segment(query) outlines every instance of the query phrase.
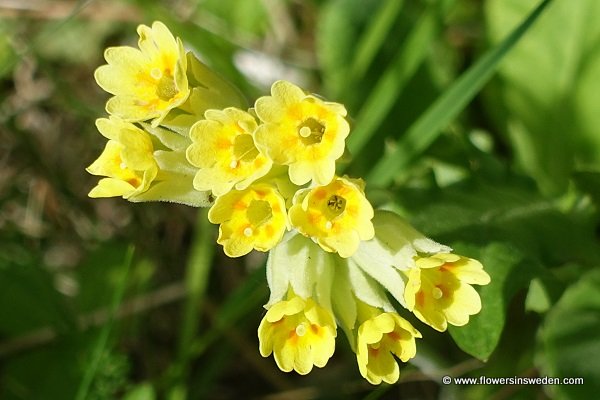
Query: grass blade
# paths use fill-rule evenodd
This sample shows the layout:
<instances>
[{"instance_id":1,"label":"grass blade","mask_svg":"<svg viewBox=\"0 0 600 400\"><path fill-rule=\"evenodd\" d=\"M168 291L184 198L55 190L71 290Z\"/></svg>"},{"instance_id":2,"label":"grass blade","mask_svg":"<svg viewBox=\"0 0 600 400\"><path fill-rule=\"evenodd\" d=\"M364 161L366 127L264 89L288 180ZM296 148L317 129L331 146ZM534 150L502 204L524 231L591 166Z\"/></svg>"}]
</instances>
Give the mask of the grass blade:
<instances>
[{"instance_id":1,"label":"grass blade","mask_svg":"<svg viewBox=\"0 0 600 400\"><path fill-rule=\"evenodd\" d=\"M391 28L398 17L404 3L404 0L387 0L379 9L375 17L371 20L366 32L361 38L358 44L356 54L350 72L350 81L355 82L363 78L365 73L371 64L375 56L384 43Z\"/></svg>"},{"instance_id":2,"label":"grass blade","mask_svg":"<svg viewBox=\"0 0 600 400\"><path fill-rule=\"evenodd\" d=\"M423 115L413 123L406 133L398 143L396 148L375 165L366 179L371 185L384 186L390 183L398 171L409 164L414 157L424 151L438 136L443 128L460 113L491 77L504 57L519 41L537 19L545 8L553 0L543 0L511 34L496 47L490 50L474 65L461 76L445 93L441 95Z\"/></svg>"},{"instance_id":3,"label":"grass blade","mask_svg":"<svg viewBox=\"0 0 600 400\"><path fill-rule=\"evenodd\" d=\"M409 79L415 72L423 60L431 42L436 34L434 14L430 8L422 16L416 24L409 36L383 75L379 80L362 107L356 118L356 125L348 139L347 144L351 153L356 156L364 147L388 114Z\"/></svg>"},{"instance_id":4,"label":"grass blade","mask_svg":"<svg viewBox=\"0 0 600 400\"><path fill-rule=\"evenodd\" d=\"M103 355L106 350L111 331L114 325L116 313L123 299L125 291L127 286L128 278L132 263L134 250L131 245L126 254L123 265L125 270L123 274L122 280L119 285L113 296L110 311L110 315L108 320L102 329L81 383L76 396L76 400L85 400L88 396L89 391L97 372Z\"/></svg>"},{"instance_id":5,"label":"grass blade","mask_svg":"<svg viewBox=\"0 0 600 400\"><path fill-rule=\"evenodd\" d=\"M196 235L193 242L190 257L187 266L185 280L187 295L183 310L182 324L178 344L178 358L174 370L174 384L185 386L184 382L188 375L189 363L193 355L190 349L197 333L200 314L200 303L205 293L209 277L215 245L212 235L212 226L209 221L207 209L199 209L196 225Z\"/></svg>"}]
</instances>

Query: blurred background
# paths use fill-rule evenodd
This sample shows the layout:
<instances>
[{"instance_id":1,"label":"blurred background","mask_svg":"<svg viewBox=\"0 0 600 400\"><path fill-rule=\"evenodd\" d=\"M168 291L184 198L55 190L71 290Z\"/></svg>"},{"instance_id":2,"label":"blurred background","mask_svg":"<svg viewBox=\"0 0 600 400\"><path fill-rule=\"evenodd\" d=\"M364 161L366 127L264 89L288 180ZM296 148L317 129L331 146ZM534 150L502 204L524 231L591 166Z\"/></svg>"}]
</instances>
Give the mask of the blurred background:
<instances>
[{"instance_id":1,"label":"blurred background","mask_svg":"<svg viewBox=\"0 0 600 400\"><path fill-rule=\"evenodd\" d=\"M166 1L118 0L0 0L0 399L8 399L356 399L568 399L593 398L600 389L600 264L598 207L600 199L600 3L596 0L555 0L536 15L537 0L174 0ZM402 367L399 384L372 387L359 375L354 354L340 331L335 354L326 367L303 377L278 371L273 359L260 357L256 332L268 294L264 273L264 253L230 260L215 243L216 228L206 222L206 211L168 203L129 203L121 199L90 200L86 195L98 180L84 171L106 144L95 128L94 119L105 116L104 104L108 97L92 79L107 46L137 44L136 25L161 20L211 67L240 87L250 101L266 93L274 79L286 79L347 107L354 127L348 145L353 157L343 172L366 178L368 195L375 205L392 205L425 233L462 254L481 259L493 282L480 290L484 310L466 326L441 334L415 321L422 334L415 361ZM584 377L585 385L442 385L440 377ZM520 31L523 37L509 36L528 16L532 18Z\"/></svg>"}]
</instances>

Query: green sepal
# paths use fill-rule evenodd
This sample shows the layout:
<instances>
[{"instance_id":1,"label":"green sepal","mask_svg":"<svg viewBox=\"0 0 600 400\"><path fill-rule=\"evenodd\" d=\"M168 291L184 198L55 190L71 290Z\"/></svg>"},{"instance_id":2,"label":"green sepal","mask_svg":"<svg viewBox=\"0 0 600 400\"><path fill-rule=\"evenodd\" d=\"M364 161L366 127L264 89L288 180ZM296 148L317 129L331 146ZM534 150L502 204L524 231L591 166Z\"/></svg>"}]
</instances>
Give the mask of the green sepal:
<instances>
[{"instance_id":1,"label":"green sepal","mask_svg":"<svg viewBox=\"0 0 600 400\"><path fill-rule=\"evenodd\" d=\"M297 233L287 240L281 242L270 251L266 266L267 280L271 293L269 300L266 306L267 308L283 299L291 287L295 294L303 298L314 298L317 303L326 309L331 310L331 288L333 281L335 267L332 254L325 252L311 240Z\"/></svg>"},{"instance_id":2,"label":"green sepal","mask_svg":"<svg viewBox=\"0 0 600 400\"><path fill-rule=\"evenodd\" d=\"M133 196L127 199L133 202L161 201L177 203L195 207L207 207L211 206L214 200L210 191L198 191L194 189L192 183L193 177L188 175L182 175L164 171L160 171L159 174L148 190L138 195Z\"/></svg>"},{"instance_id":3,"label":"green sepal","mask_svg":"<svg viewBox=\"0 0 600 400\"><path fill-rule=\"evenodd\" d=\"M235 107L243 109L247 109L247 101L239 90L195 57L192 52L188 52L187 55L188 66L187 70L189 83L192 88L190 95L187 101L181 108L190 113L200 116L208 109L223 109L227 107Z\"/></svg>"},{"instance_id":4,"label":"green sepal","mask_svg":"<svg viewBox=\"0 0 600 400\"><path fill-rule=\"evenodd\" d=\"M192 181L198 169L192 166L187 160L185 151L159 151L154 151L154 157L161 171L173 173L179 175L189 176Z\"/></svg>"},{"instance_id":5,"label":"green sepal","mask_svg":"<svg viewBox=\"0 0 600 400\"><path fill-rule=\"evenodd\" d=\"M165 147L171 150L178 151L185 151L190 144L191 144L191 140L187 137L175 131L161 127L162 126L154 127L147 123L141 122L140 125L150 134L157 140Z\"/></svg>"}]
</instances>

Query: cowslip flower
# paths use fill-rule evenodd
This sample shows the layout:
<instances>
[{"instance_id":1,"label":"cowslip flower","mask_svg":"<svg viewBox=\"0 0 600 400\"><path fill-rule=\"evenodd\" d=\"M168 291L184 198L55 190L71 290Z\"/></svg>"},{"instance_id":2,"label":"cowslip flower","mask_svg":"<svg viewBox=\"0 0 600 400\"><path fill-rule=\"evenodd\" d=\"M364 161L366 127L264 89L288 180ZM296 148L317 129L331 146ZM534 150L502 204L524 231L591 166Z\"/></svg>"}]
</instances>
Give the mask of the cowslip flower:
<instances>
[{"instance_id":1,"label":"cowslip flower","mask_svg":"<svg viewBox=\"0 0 600 400\"><path fill-rule=\"evenodd\" d=\"M411 226L400 216L393 212L385 210L376 210L372 221L374 226L375 234L372 240L361 241L356 252L349 259L355 264L368 276L373 279L394 297L402 306L407 307L404 298L405 276L402 272L415 266L415 257L419 254L433 254L441 252L449 252L453 250L447 246L440 244L426 237Z\"/></svg>"},{"instance_id":2,"label":"cowslip flower","mask_svg":"<svg viewBox=\"0 0 600 400\"><path fill-rule=\"evenodd\" d=\"M139 123L145 134L149 135L154 150L152 154L158 168L157 174L147 189L128 198L129 201L137 202L156 201L174 202L195 207L206 207L212 205L213 197L210 191L199 191L194 188L192 182L197 169L188 162L185 156L185 151L191 142L189 138L170 130L159 127L153 127L148 123ZM126 125L138 129L135 125L126 122ZM117 120L114 116L110 118Z\"/></svg>"},{"instance_id":3,"label":"cowslip flower","mask_svg":"<svg viewBox=\"0 0 600 400\"><path fill-rule=\"evenodd\" d=\"M234 187L239 190L244 189L257 179L269 172L272 164L271 160L259 152L254 143L253 133L257 125L253 116L246 112L235 108L227 108L223 110L208 110L205 114L206 119L198 121L190 130L190 136L193 142L187 149L187 157L190 163L199 168L194 179L194 187L198 190L211 190L218 197L228 192Z\"/></svg>"},{"instance_id":4,"label":"cowslip flower","mask_svg":"<svg viewBox=\"0 0 600 400\"><path fill-rule=\"evenodd\" d=\"M295 85L285 81L277 81L271 87L271 96L265 96L258 99L255 104L256 114L264 123L259 126L255 135L257 144L275 163L289 166L289 177L294 184L302 185L310 181L320 185L326 185L333 179L335 172L335 161L342 156L345 146L345 139L349 132L349 123L345 120L346 110L342 104L323 101L312 95L308 95Z\"/></svg>"},{"instance_id":5,"label":"cowslip flower","mask_svg":"<svg viewBox=\"0 0 600 400\"><path fill-rule=\"evenodd\" d=\"M104 176L90 192L89 196L93 198L121 196L125 199L129 199L146 191L157 175L158 167L153 155L153 146L150 136L144 131L132 124L115 117L109 119L103 118L96 121L97 128L103 136L109 139L104 150L98 158L86 169L90 174Z\"/></svg>"},{"instance_id":6,"label":"cowslip flower","mask_svg":"<svg viewBox=\"0 0 600 400\"><path fill-rule=\"evenodd\" d=\"M336 326L333 314L310 298L305 299L296 295L291 290L287 299L277 302L270 307L259 325L258 332L260 353L264 358L273 354L278 367L285 372L295 371L303 375L307 374L312 370L313 366L324 367L333 354L335 349Z\"/></svg>"},{"instance_id":7,"label":"cowslip flower","mask_svg":"<svg viewBox=\"0 0 600 400\"><path fill-rule=\"evenodd\" d=\"M415 338L421 338L421 334L407 321L394 312L383 312L378 309L359 302L359 312L364 320L359 326L356 338L356 352L358 365L361 375L371 383L377 385L383 381L391 384L397 382L399 378L399 367L394 355L405 363L416 355L416 347Z\"/></svg>"},{"instance_id":8,"label":"cowslip flower","mask_svg":"<svg viewBox=\"0 0 600 400\"><path fill-rule=\"evenodd\" d=\"M298 229L300 233L313 239L325 250L331 252L336 252L342 257L349 257L356 251L361 241L373 239L374 229L371 220L374 214L373 208L364 195L362 181L341 177L336 177L328 184L298 191L294 199L294 204L289 211L291 224Z\"/></svg>"},{"instance_id":9,"label":"cowslip flower","mask_svg":"<svg viewBox=\"0 0 600 400\"><path fill-rule=\"evenodd\" d=\"M231 257L237 257L247 254L253 249L261 251L267 251L276 245L281 239L288 225L285 205L285 201L273 186L266 184L257 184L243 190L233 190L222 196L217 198L215 203L209 211L208 216L211 223L220 224L217 242L223 246L225 254Z\"/></svg>"},{"instance_id":10,"label":"cowslip flower","mask_svg":"<svg viewBox=\"0 0 600 400\"><path fill-rule=\"evenodd\" d=\"M273 83L270 96L260 97L250 111L242 93L190 53L185 53L181 40L174 37L162 23L154 22L151 27L139 25L139 48L115 47L105 50L107 64L96 69L95 77L101 87L113 94L106 108L111 117L97 121L98 129L108 140L105 150L87 171L104 177L90 193L91 197L122 196L131 201L172 201L195 206L211 206L207 218L219 226L218 242L229 257L240 257L254 250L269 252L266 264L266 277L270 292L265 315L258 328L261 356L273 355L280 370L308 374L314 366L324 367L334 353L338 326L346 333L362 376L373 384L397 382L400 374L398 360L406 362L416 355L416 339L422 335L396 312L398 304L441 332L450 324L460 326L481 309L481 300L472 285L489 283L490 279L478 261L452 254L452 249L425 237L393 211L374 211L364 193L364 181L335 175L336 163L343 155L349 128L344 105L325 101L284 80Z\"/></svg>"},{"instance_id":11,"label":"cowslip flower","mask_svg":"<svg viewBox=\"0 0 600 400\"><path fill-rule=\"evenodd\" d=\"M490 278L479 261L469 258L450 253L441 253L432 255L416 257L416 266L404 272L407 279L404 296L407 309L412 312L422 321L439 331L446 331L447 324L462 326L468 323L470 316L478 313L481 309L481 302L478 292L470 285L474 284L485 285L490 282Z\"/></svg>"},{"instance_id":12,"label":"cowslip flower","mask_svg":"<svg viewBox=\"0 0 600 400\"><path fill-rule=\"evenodd\" d=\"M398 270L407 270L415 265L414 259L419 254L427 254L448 253L453 250L449 247L438 243L422 234L413 227L403 218L394 212L386 210L376 210L372 221L374 226L375 234L373 240L362 242L361 241L359 251L355 257L366 260L370 260L379 264L392 266Z\"/></svg>"},{"instance_id":13,"label":"cowslip flower","mask_svg":"<svg viewBox=\"0 0 600 400\"><path fill-rule=\"evenodd\" d=\"M189 95L188 81L186 75L186 57L181 40L174 37L165 25L158 21L153 23L151 27L140 25L137 30L139 36L138 49L127 46L111 47L106 49L104 56L108 64L99 67L95 72L96 82L106 91L114 95L106 104L106 109L109 114L118 116L127 121L141 121L153 119L153 125L157 126L170 110L182 104Z\"/></svg>"}]
</instances>

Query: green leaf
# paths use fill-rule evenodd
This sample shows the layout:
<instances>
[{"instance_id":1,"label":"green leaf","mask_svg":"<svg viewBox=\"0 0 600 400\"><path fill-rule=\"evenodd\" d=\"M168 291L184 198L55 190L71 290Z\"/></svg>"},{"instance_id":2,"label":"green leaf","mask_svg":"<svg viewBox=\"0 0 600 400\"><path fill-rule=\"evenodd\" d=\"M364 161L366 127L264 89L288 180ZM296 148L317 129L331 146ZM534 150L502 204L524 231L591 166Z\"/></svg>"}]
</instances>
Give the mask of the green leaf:
<instances>
[{"instance_id":1,"label":"green leaf","mask_svg":"<svg viewBox=\"0 0 600 400\"><path fill-rule=\"evenodd\" d=\"M541 313L548 311L551 306L552 301L550 296L546 289L539 279L533 279L530 283L525 305L526 310L529 310Z\"/></svg>"},{"instance_id":2,"label":"green leaf","mask_svg":"<svg viewBox=\"0 0 600 400\"><path fill-rule=\"evenodd\" d=\"M63 63L76 64L90 64L96 62L98 55L102 53L102 49L106 37L113 33L114 26L110 21L102 20L85 20L72 19L67 22L60 20L45 23L43 28L46 32L41 41L41 45L36 46L35 51L39 52L41 56L53 61L59 61Z\"/></svg>"},{"instance_id":3,"label":"green leaf","mask_svg":"<svg viewBox=\"0 0 600 400\"><path fill-rule=\"evenodd\" d=\"M534 177L542 189L550 193L565 191L570 173L577 164L596 167L600 165L600 136L597 131L600 124L597 95L600 90L600 48L598 44L600 40L600 2L594 0L556 1L540 20L506 58L498 72L499 78L498 93L486 98L488 108L495 111L501 131L507 131L521 168ZM494 0L486 2L486 19L491 41L496 42L507 33L507 28L517 22L522 14L533 7L535 0Z\"/></svg>"},{"instance_id":4,"label":"green leaf","mask_svg":"<svg viewBox=\"0 0 600 400\"><path fill-rule=\"evenodd\" d=\"M77 312L83 314L95 311L101 308L109 307L113 298L113 295L123 280L124 273L123 262L128 250L128 243L115 242L105 242L89 253L86 257L85 261L78 267L76 276L80 286L78 295L76 299ZM145 282L135 282L142 285Z\"/></svg>"},{"instance_id":5,"label":"green leaf","mask_svg":"<svg viewBox=\"0 0 600 400\"><path fill-rule=\"evenodd\" d=\"M525 310L540 313L545 313L555 304L562 295L566 286L566 282L572 282L576 279L570 278L565 276L565 272L570 273L571 268L581 269L579 265L575 264L567 264L560 268L554 268L551 270L545 270L540 272L539 276L532 280L530 283L525 302ZM580 273L574 271L574 276L578 277Z\"/></svg>"},{"instance_id":6,"label":"green leaf","mask_svg":"<svg viewBox=\"0 0 600 400\"><path fill-rule=\"evenodd\" d=\"M548 389L559 399L576 399L595 398L600 391L600 333L600 270L596 269L581 277L580 281L568 288L556 306L549 312L540 335L541 352L537 362L543 374L550 376L562 378L583 378L585 384L571 385L564 384L548 386Z\"/></svg>"},{"instance_id":7,"label":"green leaf","mask_svg":"<svg viewBox=\"0 0 600 400\"><path fill-rule=\"evenodd\" d=\"M368 182L372 185L384 186L391 182L399 170L408 165L413 158L424 151L439 135L441 130L462 111L490 78L506 55L529 29L552 0L543 0L527 17L502 43L490 50L471 67L442 95L431 106L408 130L394 149L376 164L367 178Z\"/></svg>"},{"instance_id":8,"label":"green leaf","mask_svg":"<svg viewBox=\"0 0 600 400\"><path fill-rule=\"evenodd\" d=\"M373 61L374 57L384 44L387 36L398 17L405 0L385 0L379 7L376 14L370 20L365 33L361 36L356 48L355 56L349 73L352 81L356 81L362 78Z\"/></svg>"},{"instance_id":9,"label":"green leaf","mask_svg":"<svg viewBox=\"0 0 600 400\"><path fill-rule=\"evenodd\" d=\"M316 33L317 37L316 48L318 58L323 74L325 90L331 98L338 98L345 90L350 72L350 67L355 60L356 42L360 40L360 29L368 22L370 14L376 11L379 4L379 0L366 0L359 2L352 0L334 0L322 7L319 17Z\"/></svg>"},{"instance_id":10,"label":"green leaf","mask_svg":"<svg viewBox=\"0 0 600 400\"><path fill-rule=\"evenodd\" d=\"M576 262L585 265L594 265L598 259L599 245L594 236L594 221L586 216L593 209L589 203L586 210L581 206L580 212L585 215L585 219L573 211L563 210L560 202L544 199L535 189L532 182L526 182L513 177L487 182L472 180L466 181L438 190L417 191L405 189L399 192L395 200L411 217L410 221L424 233L443 243L457 240L484 245L492 241L501 241L512 244L528 257L538 260L541 264L554 266L569 262Z\"/></svg>"},{"instance_id":11,"label":"green leaf","mask_svg":"<svg viewBox=\"0 0 600 400\"><path fill-rule=\"evenodd\" d=\"M66 299L53 287L53 276L45 269L40 261L29 253L29 249L18 246L10 247L3 243L0 253L0 316L0 335L13 337L23 333L46 325L50 325L60 331L65 331L71 329L75 326L75 320L66 305Z\"/></svg>"},{"instance_id":12,"label":"green leaf","mask_svg":"<svg viewBox=\"0 0 600 400\"><path fill-rule=\"evenodd\" d=\"M0 398L5 399L73 399L79 383L83 374L82 367L80 362L81 354L87 354L92 350L97 331L90 331L83 333L73 333L62 336L51 344L14 355L3 359L3 367L0 376Z\"/></svg>"},{"instance_id":13,"label":"green leaf","mask_svg":"<svg viewBox=\"0 0 600 400\"><path fill-rule=\"evenodd\" d=\"M197 19L201 21L212 21L218 19L223 30L222 34L225 35L230 31L238 35L244 34L257 34L262 33L267 29L269 20L269 13L265 7L267 6L271 7L272 3L266 3L262 0L247 0L243 1L233 0L204 0L199 8L197 12L198 16ZM276 21L275 22L282 23L283 21Z\"/></svg>"},{"instance_id":14,"label":"green leaf","mask_svg":"<svg viewBox=\"0 0 600 400\"><path fill-rule=\"evenodd\" d=\"M152 385L149 383L144 383L136 386L132 389L124 396L123 400L154 400L156 397L156 395Z\"/></svg>"},{"instance_id":15,"label":"green leaf","mask_svg":"<svg viewBox=\"0 0 600 400\"><path fill-rule=\"evenodd\" d=\"M12 68L17 57L16 51L14 49L11 43L11 33L6 25L5 26L0 27L0 79L9 74Z\"/></svg>"},{"instance_id":16,"label":"green leaf","mask_svg":"<svg viewBox=\"0 0 600 400\"><path fill-rule=\"evenodd\" d=\"M600 205L600 172L592 171L578 171L573 176L574 182L581 191L588 193L598 208Z\"/></svg>"},{"instance_id":17,"label":"green leaf","mask_svg":"<svg viewBox=\"0 0 600 400\"><path fill-rule=\"evenodd\" d=\"M469 354L483 361L487 360L498 344L505 323L507 307L515 292L527 284L531 278L531 263L527 263L522 253L512 246L499 242L495 242L479 250L462 246L454 246L457 254L467 255L479 259L492 279L490 284L479 288L482 304L482 309L480 313L471 317L467 326L459 327L450 326L449 332L459 347Z\"/></svg>"},{"instance_id":18,"label":"green leaf","mask_svg":"<svg viewBox=\"0 0 600 400\"><path fill-rule=\"evenodd\" d=\"M407 82L421 64L436 33L436 28L433 10L429 9L419 19L395 56L367 98L356 118L356 125L348 139L347 146L354 155L359 153L364 147L388 114L403 90Z\"/></svg>"},{"instance_id":19,"label":"green leaf","mask_svg":"<svg viewBox=\"0 0 600 400\"><path fill-rule=\"evenodd\" d=\"M50 343L43 346L30 343L32 347L26 351L17 353L3 359L3 367L0 376L0 397L4 400L15 399L46 399L51 400L74 399L78 385L81 380L87 366L82 361L82 355L91 353L97 341L98 331L94 329L84 332L74 332L58 337ZM123 354L105 351L99 360L97 374L85 400L99 400L121 398L116 396L125 386L130 367L129 361Z\"/></svg>"}]
</instances>

